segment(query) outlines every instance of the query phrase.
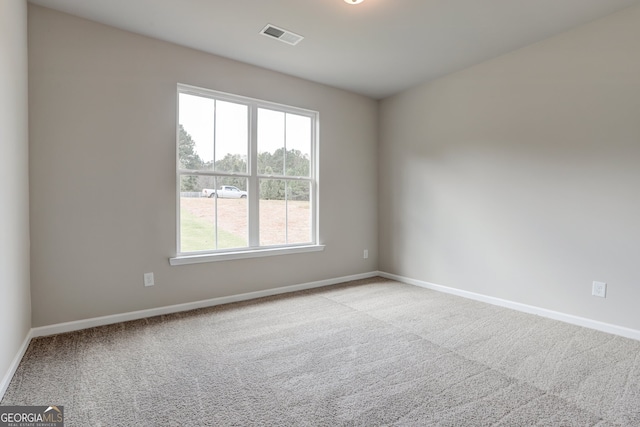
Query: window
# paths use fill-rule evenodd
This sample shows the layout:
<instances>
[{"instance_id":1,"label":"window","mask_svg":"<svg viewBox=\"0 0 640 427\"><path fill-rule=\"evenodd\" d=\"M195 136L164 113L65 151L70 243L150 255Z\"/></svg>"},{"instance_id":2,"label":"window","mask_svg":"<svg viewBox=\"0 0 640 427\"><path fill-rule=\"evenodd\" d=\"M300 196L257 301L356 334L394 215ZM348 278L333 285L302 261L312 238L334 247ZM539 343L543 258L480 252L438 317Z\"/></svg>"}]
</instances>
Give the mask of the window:
<instances>
[{"instance_id":1,"label":"window","mask_svg":"<svg viewBox=\"0 0 640 427\"><path fill-rule=\"evenodd\" d=\"M234 258L255 255L264 252L279 254L279 249L307 248L317 245L317 180L316 153L317 113L306 110L184 85L178 85L177 160L178 212L178 257L172 259L172 264L178 264L181 258L211 255L207 260L216 260L218 255L235 254Z\"/></svg>"}]
</instances>

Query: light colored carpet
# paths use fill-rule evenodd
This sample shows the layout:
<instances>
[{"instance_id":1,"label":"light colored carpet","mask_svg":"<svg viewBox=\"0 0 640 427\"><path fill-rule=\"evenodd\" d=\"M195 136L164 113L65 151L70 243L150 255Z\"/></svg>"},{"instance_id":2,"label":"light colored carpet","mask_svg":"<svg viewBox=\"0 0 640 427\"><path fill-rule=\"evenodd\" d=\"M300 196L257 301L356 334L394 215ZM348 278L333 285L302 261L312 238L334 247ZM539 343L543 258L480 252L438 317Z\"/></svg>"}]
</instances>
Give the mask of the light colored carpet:
<instances>
[{"instance_id":1,"label":"light colored carpet","mask_svg":"<svg viewBox=\"0 0 640 427\"><path fill-rule=\"evenodd\" d=\"M66 426L248 426L257 425L310 426L426 426L640 426L640 342L378 278L331 287L108 326L33 340L2 402L2 405L65 405Z\"/></svg>"}]
</instances>

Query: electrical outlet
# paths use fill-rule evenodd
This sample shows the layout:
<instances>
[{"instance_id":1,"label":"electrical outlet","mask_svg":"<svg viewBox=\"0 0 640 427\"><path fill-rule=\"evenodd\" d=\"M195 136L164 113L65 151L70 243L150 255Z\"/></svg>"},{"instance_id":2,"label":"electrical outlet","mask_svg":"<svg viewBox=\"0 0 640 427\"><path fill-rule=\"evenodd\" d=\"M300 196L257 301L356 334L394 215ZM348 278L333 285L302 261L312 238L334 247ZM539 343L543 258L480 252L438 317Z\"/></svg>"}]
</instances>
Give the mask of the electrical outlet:
<instances>
[{"instance_id":1,"label":"electrical outlet","mask_svg":"<svg viewBox=\"0 0 640 427\"><path fill-rule=\"evenodd\" d=\"M592 295L598 297L606 298L606 289L607 285L605 282L601 282L593 281L592 288Z\"/></svg>"},{"instance_id":2,"label":"electrical outlet","mask_svg":"<svg viewBox=\"0 0 640 427\"><path fill-rule=\"evenodd\" d=\"M151 271L151 273L145 273L144 276L144 285L145 287L154 286L154 275Z\"/></svg>"},{"instance_id":3,"label":"electrical outlet","mask_svg":"<svg viewBox=\"0 0 640 427\"><path fill-rule=\"evenodd\" d=\"M369 252L368 254L368 249L365 249L363 254L363 258L366 259L368 258Z\"/></svg>"}]
</instances>

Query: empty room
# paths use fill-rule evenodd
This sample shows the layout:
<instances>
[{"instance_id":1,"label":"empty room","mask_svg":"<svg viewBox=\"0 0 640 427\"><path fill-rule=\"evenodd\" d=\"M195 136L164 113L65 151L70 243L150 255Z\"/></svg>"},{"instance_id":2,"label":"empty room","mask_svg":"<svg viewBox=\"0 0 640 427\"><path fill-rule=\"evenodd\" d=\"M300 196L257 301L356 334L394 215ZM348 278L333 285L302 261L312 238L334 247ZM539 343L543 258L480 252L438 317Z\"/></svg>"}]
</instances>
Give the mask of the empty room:
<instances>
[{"instance_id":1,"label":"empty room","mask_svg":"<svg viewBox=\"0 0 640 427\"><path fill-rule=\"evenodd\" d=\"M225 426L229 425L320 426L640 426L640 0L439 1L433 0L0 0L0 166L3 184L0 222L0 426Z\"/></svg>"}]
</instances>

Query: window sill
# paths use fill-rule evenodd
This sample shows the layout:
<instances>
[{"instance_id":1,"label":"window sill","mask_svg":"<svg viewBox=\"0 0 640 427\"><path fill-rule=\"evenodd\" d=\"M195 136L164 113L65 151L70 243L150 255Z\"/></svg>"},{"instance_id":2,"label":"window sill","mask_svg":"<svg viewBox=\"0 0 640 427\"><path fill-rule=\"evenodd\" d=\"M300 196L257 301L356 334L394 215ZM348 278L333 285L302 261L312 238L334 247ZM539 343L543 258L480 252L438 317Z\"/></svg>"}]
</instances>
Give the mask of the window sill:
<instances>
[{"instance_id":1,"label":"window sill","mask_svg":"<svg viewBox=\"0 0 640 427\"><path fill-rule=\"evenodd\" d=\"M247 250L232 252L202 254L177 256L169 259L170 265L174 266L179 265L214 262L241 259L254 258L302 253L323 251L326 245L305 245L307 246L284 247Z\"/></svg>"}]
</instances>

